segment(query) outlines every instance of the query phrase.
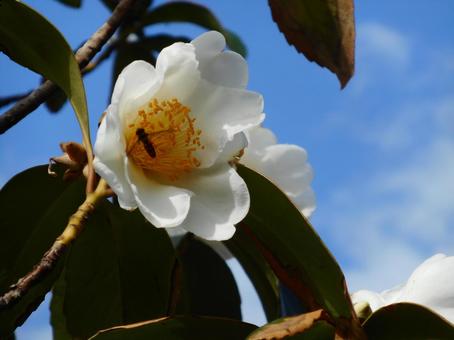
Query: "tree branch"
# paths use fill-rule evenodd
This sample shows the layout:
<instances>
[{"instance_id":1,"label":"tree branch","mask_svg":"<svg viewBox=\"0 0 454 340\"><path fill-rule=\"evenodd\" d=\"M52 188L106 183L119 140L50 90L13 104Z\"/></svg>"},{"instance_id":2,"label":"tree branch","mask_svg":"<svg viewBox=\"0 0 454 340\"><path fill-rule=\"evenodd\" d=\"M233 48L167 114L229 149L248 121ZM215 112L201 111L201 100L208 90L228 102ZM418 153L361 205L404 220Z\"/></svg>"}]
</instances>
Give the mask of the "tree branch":
<instances>
[{"instance_id":1,"label":"tree branch","mask_svg":"<svg viewBox=\"0 0 454 340\"><path fill-rule=\"evenodd\" d=\"M88 194L84 202L70 218L66 227L62 234L58 237L52 246L43 256L39 263L33 267L31 271L21 278L13 285L9 287L9 290L0 296L0 311L7 309L18 303L21 299L29 290L37 284L53 270L56 266L58 261L77 237L83 229L90 214L94 211L97 204L105 197L109 195L110 191L105 181L101 180L98 185L97 189L92 193Z\"/></svg>"},{"instance_id":2,"label":"tree branch","mask_svg":"<svg viewBox=\"0 0 454 340\"><path fill-rule=\"evenodd\" d=\"M32 92L30 91L27 92L22 94L18 94L9 96L3 97L0 98L0 107L2 107L10 104L11 103L15 102L27 96Z\"/></svg>"},{"instance_id":3,"label":"tree branch","mask_svg":"<svg viewBox=\"0 0 454 340\"><path fill-rule=\"evenodd\" d=\"M103 24L77 52L75 56L80 68L83 69L100 50L103 46L112 36L116 30L124 20L127 14L137 0L121 0L118 4L108 20ZM20 100L10 109L0 116L0 134L2 134L17 123L42 104L58 88L55 84L47 80L34 90L26 97Z\"/></svg>"}]
</instances>

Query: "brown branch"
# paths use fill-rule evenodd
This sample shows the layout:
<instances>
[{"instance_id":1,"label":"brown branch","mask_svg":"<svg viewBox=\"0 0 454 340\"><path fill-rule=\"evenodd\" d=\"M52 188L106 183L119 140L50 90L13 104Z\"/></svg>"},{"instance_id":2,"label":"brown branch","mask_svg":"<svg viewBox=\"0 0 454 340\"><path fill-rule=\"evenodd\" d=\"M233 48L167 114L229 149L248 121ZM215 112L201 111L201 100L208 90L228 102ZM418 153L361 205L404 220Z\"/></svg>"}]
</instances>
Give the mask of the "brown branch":
<instances>
[{"instance_id":1,"label":"brown branch","mask_svg":"<svg viewBox=\"0 0 454 340\"><path fill-rule=\"evenodd\" d=\"M0 107L2 107L10 104L24 98L30 94L32 92L30 91L27 92L22 94L13 95L0 98Z\"/></svg>"},{"instance_id":2,"label":"brown branch","mask_svg":"<svg viewBox=\"0 0 454 340\"><path fill-rule=\"evenodd\" d=\"M69 247L83 229L90 214L94 211L97 204L108 194L108 190L106 182L101 180L95 192L88 194L85 201L69 219L68 223L64 231L56 240L52 246L43 256L39 263L33 267L31 271L21 278L13 285L9 287L9 290L0 296L0 311L9 308L18 303L27 292L53 271L62 255L65 254Z\"/></svg>"},{"instance_id":3,"label":"brown branch","mask_svg":"<svg viewBox=\"0 0 454 340\"><path fill-rule=\"evenodd\" d=\"M103 46L109 40L125 18L127 14L137 0L121 0L109 18L90 38L77 52L75 56L80 68L82 69L89 64L90 60L98 53ZM38 107L52 95L58 86L47 80L26 97L19 101L10 109L0 116L0 134L2 134L21 120Z\"/></svg>"},{"instance_id":4,"label":"brown branch","mask_svg":"<svg viewBox=\"0 0 454 340\"><path fill-rule=\"evenodd\" d=\"M84 75L89 73L99 66L102 62L108 59L116 48L120 45L121 39L116 39L113 41L109 42L109 44L107 45L96 59L89 62L82 70L82 74Z\"/></svg>"}]
</instances>

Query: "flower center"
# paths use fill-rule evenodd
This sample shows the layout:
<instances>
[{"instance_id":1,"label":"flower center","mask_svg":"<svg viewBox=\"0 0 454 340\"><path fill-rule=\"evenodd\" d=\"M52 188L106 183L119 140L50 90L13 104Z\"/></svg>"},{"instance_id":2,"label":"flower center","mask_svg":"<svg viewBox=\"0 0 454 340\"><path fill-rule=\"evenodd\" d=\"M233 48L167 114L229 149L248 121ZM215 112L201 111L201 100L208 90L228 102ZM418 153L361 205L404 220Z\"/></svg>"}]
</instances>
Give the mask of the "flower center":
<instances>
[{"instance_id":1,"label":"flower center","mask_svg":"<svg viewBox=\"0 0 454 340\"><path fill-rule=\"evenodd\" d=\"M187 173L200 166L200 162L193 154L196 150L205 148L200 141L201 129L195 129L195 118L191 118L189 114L191 110L175 99L158 101L154 99L149 102L147 107L140 109L134 122L128 125L125 133L126 143L126 152L129 158L139 167L143 169L146 174L162 176L172 181L177 180L182 174Z\"/></svg>"}]
</instances>

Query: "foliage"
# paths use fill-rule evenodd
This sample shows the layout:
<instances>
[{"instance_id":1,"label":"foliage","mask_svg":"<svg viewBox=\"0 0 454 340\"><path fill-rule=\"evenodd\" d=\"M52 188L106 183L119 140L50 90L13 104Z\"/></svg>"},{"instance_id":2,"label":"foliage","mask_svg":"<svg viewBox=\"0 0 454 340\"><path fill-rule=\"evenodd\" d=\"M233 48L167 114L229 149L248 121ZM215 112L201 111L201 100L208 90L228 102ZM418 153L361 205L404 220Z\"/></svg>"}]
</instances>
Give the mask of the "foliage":
<instances>
[{"instance_id":1,"label":"foliage","mask_svg":"<svg viewBox=\"0 0 454 340\"><path fill-rule=\"evenodd\" d=\"M243 221L237 224L234 237L216 245L226 247L241 264L257 291L269 323L261 328L242 322L238 287L225 259L208 245L191 234L171 239L166 231L152 226L137 210L132 212L121 209L115 197L110 201L104 198L97 201L94 213L89 216L80 210L81 203L93 193L83 176L71 182L62 180L64 169L58 168L52 178L46 166L38 166L17 174L0 191L0 338L9 337L41 303L46 293L52 290L51 321L55 339L87 338L100 339L199 339L279 339L289 336L296 339L356 338L361 339L430 338L448 339L454 337L454 326L433 312L418 305L402 303L381 308L361 323L353 307L341 268L309 222L292 202L273 182L243 165L235 165L250 192L250 209ZM68 98L78 118L90 163L91 154L86 97L81 75L94 71L99 64L112 57L112 85L126 65L139 58L155 65L158 51L178 41L189 42L190 37L158 33L148 28L160 23L186 22L223 33L230 49L246 57L247 48L239 36L223 26L209 8L188 1L177 1L155 6L152 1L102 1L116 17L121 6L128 8L117 35L104 46L98 57L81 70L69 45L59 31L43 16L22 2L11 0L0 0L0 50L12 59L58 85L60 89L45 99L50 112L58 112ZM335 72L343 88L354 73L354 33L353 0L292 1L268 0L273 18L289 43L310 60ZM63 242L68 229L82 229L86 230L66 244L70 249L52 263L44 263L44 274L26 291L16 282L30 272L56 240ZM306 312L300 315L285 318L281 305L281 285L288 287ZM83 11L83 1L59 0L63 5ZM76 163L81 173L89 172L88 183L96 178L91 167ZM11 290L15 291L14 304L3 298Z\"/></svg>"}]
</instances>

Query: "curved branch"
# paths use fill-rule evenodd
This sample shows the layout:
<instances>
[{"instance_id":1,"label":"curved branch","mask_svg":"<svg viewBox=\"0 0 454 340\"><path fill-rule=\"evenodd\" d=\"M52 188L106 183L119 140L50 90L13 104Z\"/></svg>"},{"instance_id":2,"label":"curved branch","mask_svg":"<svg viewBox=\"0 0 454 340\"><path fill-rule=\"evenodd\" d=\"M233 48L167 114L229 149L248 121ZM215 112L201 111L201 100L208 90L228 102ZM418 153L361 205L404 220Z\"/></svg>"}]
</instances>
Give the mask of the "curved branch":
<instances>
[{"instance_id":1,"label":"curved branch","mask_svg":"<svg viewBox=\"0 0 454 340\"><path fill-rule=\"evenodd\" d=\"M109 18L87 41L76 53L75 56L80 68L83 69L108 41L123 21L134 4L138 0L121 0ZM34 90L26 97L20 100L10 109L0 116L0 134L2 134L21 120L47 100L57 88L55 84L47 80Z\"/></svg>"}]
</instances>

